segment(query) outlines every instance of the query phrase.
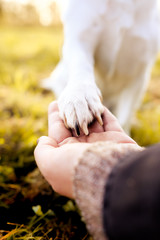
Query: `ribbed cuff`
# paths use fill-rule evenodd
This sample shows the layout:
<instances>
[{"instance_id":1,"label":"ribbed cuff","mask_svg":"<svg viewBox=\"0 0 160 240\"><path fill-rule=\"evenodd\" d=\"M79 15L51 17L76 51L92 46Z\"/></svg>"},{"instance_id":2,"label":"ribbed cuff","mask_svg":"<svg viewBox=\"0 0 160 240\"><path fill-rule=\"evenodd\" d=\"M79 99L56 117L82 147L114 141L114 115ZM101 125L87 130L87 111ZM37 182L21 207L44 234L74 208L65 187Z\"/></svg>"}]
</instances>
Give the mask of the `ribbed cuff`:
<instances>
[{"instance_id":1,"label":"ribbed cuff","mask_svg":"<svg viewBox=\"0 0 160 240\"><path fill-rule=\"evenodd\" d=\"M126 156L129 152L138 150L142 149L138 145L134 144L119 144L111 142L97 142L89 146L80 158L78 163L75 168L74 177L74 193L76 202L81 211L81 214L86 224L88 230L95 240L104 240L108 238L105 235L103 227L102 210L104 194L105 185L107 180L110 173L113 168L122 157Z\"/></svg>"}]
</instances>

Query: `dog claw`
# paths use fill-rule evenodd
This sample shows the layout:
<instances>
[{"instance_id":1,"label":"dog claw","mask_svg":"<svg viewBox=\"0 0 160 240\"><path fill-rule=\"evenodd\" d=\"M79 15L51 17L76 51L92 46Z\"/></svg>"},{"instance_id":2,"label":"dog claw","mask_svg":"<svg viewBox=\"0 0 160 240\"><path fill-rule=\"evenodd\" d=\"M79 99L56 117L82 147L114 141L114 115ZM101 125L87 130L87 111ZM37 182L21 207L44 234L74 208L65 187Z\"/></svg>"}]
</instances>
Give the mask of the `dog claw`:
<instances>
[{"instance_id":1,"label":"dog claw","mask_svg":"<svg viewBox=\"0 0 160 240\"><path fill-rule=\"evenodd\" d=\"M69 125L68 127L66 116L64 116L64 124L67 129L69 129Z\"/></svg>"},{"instance_id":2,"label":"dog claw","mask_svg":"<svg viewBox=\"0 0 160 240\"><path fill-rule=\"evenodd\" d=\"M88 128L86 123L85 121L82 125L82 127L81 127L85 135L89 135L89 133Z\"/></svg>"},{"instance_id":3,"label":"dog claw","mask_svg":"<svg viewBox=\"0 0 160 240\"><path fill-rule=\"evenodd\" d=\"M75 132L77 136L80 136L80 132L78 124L76 122L75 128Z\"/></svg>"},{"instance_id":4,"label":"dog claw","mask_svg":"<svg viewBox=\"0 0 160 240\"><path fill-rule=\"evenodd\" d=\"M98 114L95 116L100 125L103 126L103 122L102 118L100 114Z\"/></svg>"}]
</instances>

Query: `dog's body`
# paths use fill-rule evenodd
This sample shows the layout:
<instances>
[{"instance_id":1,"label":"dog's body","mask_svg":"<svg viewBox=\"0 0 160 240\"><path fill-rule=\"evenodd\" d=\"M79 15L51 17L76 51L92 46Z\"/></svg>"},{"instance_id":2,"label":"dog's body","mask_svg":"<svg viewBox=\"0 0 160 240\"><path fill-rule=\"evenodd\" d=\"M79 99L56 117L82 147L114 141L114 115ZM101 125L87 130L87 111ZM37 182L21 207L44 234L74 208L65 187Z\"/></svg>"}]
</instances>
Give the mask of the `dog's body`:
<instances>
[{"instance_id":1,"label":"dog's body","mask_svg":"<svg viewBox=\"0 0 160 240\"><path fill-rule=\"evenodd\" d=\"M120 124L128 131L130 127L132 114L137 108L141 100L147 85L152 67L159 49L159 26L157 0L64 0L65 6L62 16L62 20L64 25L64 36L63 55L61 60L57 67L51 75L51 81L47 83L54 91L59 98L58 102L61 116L68 127L73 128L78 124L87 135L88 133L87 125L96 117L101 122L100 116L103 111L103 107L100 100L100 90L102 94L104 103L108 107L109 107L119 120Z\"/></svg>"}]
</instances>

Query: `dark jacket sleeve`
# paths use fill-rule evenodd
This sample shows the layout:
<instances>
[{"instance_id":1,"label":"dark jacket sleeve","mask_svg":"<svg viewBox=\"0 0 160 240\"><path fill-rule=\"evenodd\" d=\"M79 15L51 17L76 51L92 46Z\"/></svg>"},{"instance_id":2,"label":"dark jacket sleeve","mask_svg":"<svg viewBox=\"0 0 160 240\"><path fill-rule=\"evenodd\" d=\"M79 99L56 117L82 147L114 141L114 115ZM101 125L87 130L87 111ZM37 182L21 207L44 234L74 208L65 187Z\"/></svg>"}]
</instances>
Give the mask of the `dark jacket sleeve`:
<instances>
[{"instance_id":1,"label":"dark jacket sleeve","mask_svg":"<svg viewBox=\"0 0 160 240\"><path fill-rule=\"evenodd\" d=\"M106 183L104 194L104 201L102 213L103 213L103 225L106 233L110 240L143 240L141 239L149 240L153 239L158 240L160 239L160 144L156 145L148 148L143 151L128 155L113 168Z\"/></svg>"}]
</instances>

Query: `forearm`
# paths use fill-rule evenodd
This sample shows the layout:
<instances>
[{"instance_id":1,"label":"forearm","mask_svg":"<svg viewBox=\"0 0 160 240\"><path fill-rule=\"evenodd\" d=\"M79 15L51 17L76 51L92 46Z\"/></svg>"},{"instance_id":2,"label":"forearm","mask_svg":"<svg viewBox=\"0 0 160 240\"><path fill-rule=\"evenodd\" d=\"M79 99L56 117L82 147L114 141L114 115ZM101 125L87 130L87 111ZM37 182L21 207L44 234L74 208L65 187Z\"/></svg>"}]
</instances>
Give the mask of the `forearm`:
<instances>
[{"instance_id":1,"label":"forearm","mask_svg":"<svg viewBox=\"0 0 160 240\"><path fill-rule=\"evenodd\" d=\"M115 165L124 157L131 152L135 151L139 151L142 149L138 145L134 144L119 144L111 142L98 142L89 146L84 152L78 162L75 168L74 177L74 194L76 202L81 211L83 217L89 231L95 239L100 240L107 239L104 233L102 219L102 209L104 194L104 188L110 173Z\"/></svg>"}]
</instances>

